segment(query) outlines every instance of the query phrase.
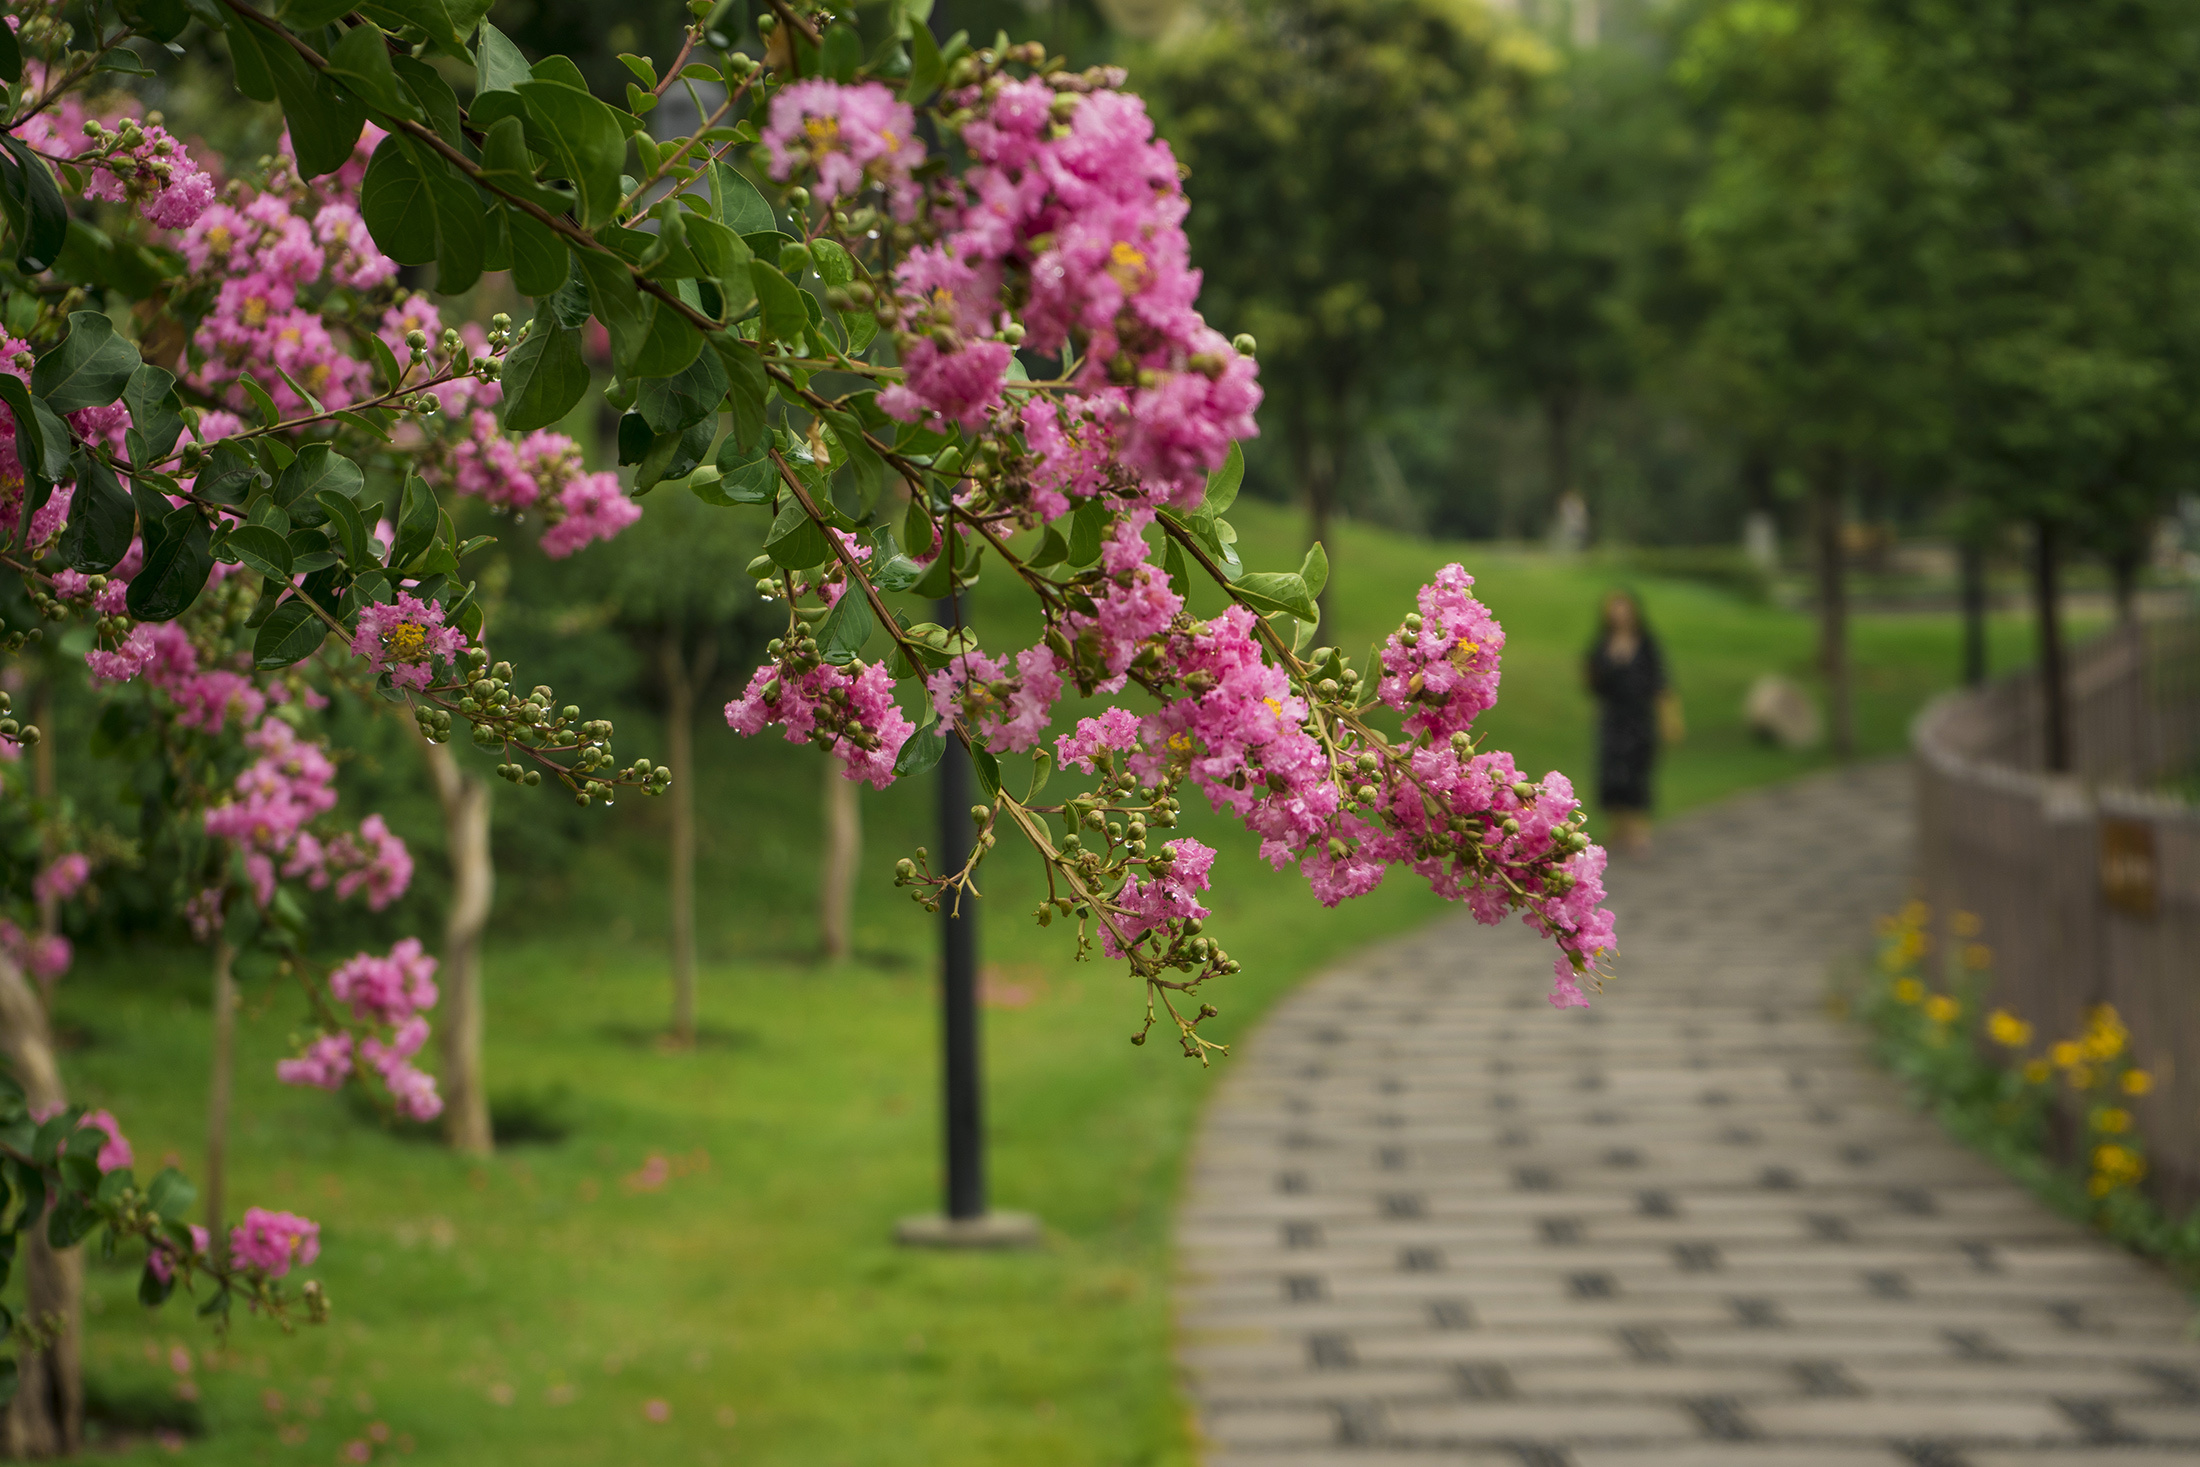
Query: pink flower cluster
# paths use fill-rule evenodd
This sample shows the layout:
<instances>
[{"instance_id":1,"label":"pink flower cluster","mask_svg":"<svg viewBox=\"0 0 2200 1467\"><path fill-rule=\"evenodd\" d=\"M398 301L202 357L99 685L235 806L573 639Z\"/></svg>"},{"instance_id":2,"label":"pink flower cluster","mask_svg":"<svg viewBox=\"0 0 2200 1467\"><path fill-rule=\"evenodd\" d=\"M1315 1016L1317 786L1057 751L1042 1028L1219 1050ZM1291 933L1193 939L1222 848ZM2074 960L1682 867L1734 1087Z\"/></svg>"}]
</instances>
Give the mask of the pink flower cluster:
<instances>
[{"instance_id":1,"label":"pink flower cluster","mask_svg":"<svg viewBox=\"0 0 2200 1467\"><path fill-rule=\"evenodd\" d=\"M845 777L884 788L892 782L894 761L914 728L893 699L893 682L882 664L837 666L826 663L796 675L769 661L756 671L741 696L725 706L726 721L736 732L752 736L771 724L783 725L788 742L814 742L843 761Z\"/></svg>"},{"instance_id":2,"label":"pink flower cluster","mask_svg":"<svg viewBox=\"0 0 2200 1467\"><path fill-rule=\"evenodd\" d=\"M1115 901L1129 913L1124 922L1124 937L1131 941L1171 921L1207 917L1208 909L1195 896L1210 887L1210 873L1216 851L1189 838L1169 841L1163 848L1172 859L1162 874L1141 879L1135 875L1127 878ZM1124 955L1111 929L1102 926L1103 949L1113 958Z\"/></svg>"},{"instance_id":3,"label":"pink flower cluster","mask_svg":"<svg viewBox=\"0 0 2200 1467\"><path fill-rule=\"evenodd\" d=\"M46 934L27 933L6 918L0 916L0 954L38 981L49 984L66 972L73 958L72 945L59 933Z\"/></svg>"},{"instance_id":4,"label":"pink flower cluster","mask_svg":"<svg viewBox=\"0 0 2200 1467\"><path fill-rule=\"evenodd\" d=\"M79 1124L79 1130L90 1130L103 1139L95 1160L102 1174L130 1167L134 1160L133 1150L114 1115L109 1110L101 1109L85 1113Z\"/></svg>"},{"instance_id":5,"label":"pink flower cluster","mask_svg":"<svg viewBox=\"0 0 2200 1467\"><path fill-rule=\"evenodd\" d=\"M164 1234L156 1234L149 1245L147 1264L152 1273L164 1284L172 1282L175 1275L176 1254L178 1246L172 1238ZM191 1258L196 1259L204 1258L210 1246L211 1236L205 1227L195 1224L187 1224L191 1241Z\"/></svg>"},{"instance_id":6,"label":"pink flower cluster","mask_svg":"<svg viewBox=\"0 0 2200 1467\"><path fill-rule=\"evenodd\" d=\"M81 852L68 852L56 858L37 874L33 881L33 897L39 903L66 901L83 888L90 876L91 866L89 857Z\"/></svg>"},{"instance_id":7,"label":"pink flower cluster","mask_svg":"<svg viewBox=\"0 0 2200 1467\"><path fill-rule=\"evenodd\" d=\"M260 1271L270 1280L284 1277L293 1266L309 1266L317 1259L320 1250L319 1225L299 1215L253 1207L246 1210L242 1223L231 1230L230 1259L239 1266Z\"/></svg>"},{"instance_id":8,"label":"pink flower cluster","mask_svg":"<svg viewBox=\"0 0 2200 1467\"><path fill-rule=\"evenodd\" d=\"M410 1063L431 1032L422 1012L435 1004L439 993L432 979L438 964L413 937L399 941L384 958L361 952L334 970L327 981L332 998L349 1008L353 1021L372 1031L358 1037L348 1032L320 1035L298 1057L277 1062L277 1077L285 1083L335 1090L362 1064L379 1074L401 1114L415 1120L431 1120L443 1108L433 1078Z\"/></svg>"},{"instance_id":9,"label":"pink flower cluster","mask_svg":"<svg viewBox=\"0 0 2200 1467\"><path fill-rule=\"evenodd\" d=\"M137 623L114 650L89 650L84 658L96 684L126 682L143 675L148 683L168 695L180 726L219 735L233 715L240 725L258 722L267 707L267 697L249 675L235 667L203 667L198 649L181 623ZM104 615L122 615L121 599L134 569L127 557L95 599L95 607ZM64 571L56 579L57 594L82 594L76 573ZM233 660L241 664L245 655L238 652ZM63 577L76 578L65 585Z\"/></svg>"},{"instance_id":10,"label":"pink flower cluster","mask_svg":"<svg viewBox=\"0 0 2200 1467\"><path fill-rule=\"evenodd\" d=\"M769 154L771 177L783 182L804 166L815 168L817 199L826 203L859 194L869 183L883 184L896 218L911 219L919 194L910 173L924 161L925 148L916 135L912 109L877 82L843 85L825 79L808 79L785 86L775 95L762 141Z\"/></svg>"},{"instance_id":11,"label":"pink flower cluster","mask_svg":"<svg viewBox=\"0 0 2200 1467\"><path fill-rule=\"evenodd\" d=\"M359 613L351 644L352 653L368 660L371 674L389 672L393 685L418 691L427 688L434 679L434 665L440 661L450 667L468 644L461 629L444 625L445 611L439 603L421 600L401 590L393 603L368 603Z\"/></svg>"},{"instance_id":12,"label":"pink flower cluster","mask_svg":"<svg viewBox=\"0 0 2200 1467\"><path fill-rule=\"evenodd\" d=\"M377 816L369 816L356 836L343 833L325 842L308 827L335 806L334 766L320 745L302 738L282 718L267 717L244 740L259 757L233 781L237 798L211 808L203 816L207 834L232 841L245 852L245 864L260 906L272 901L278 873L285 878L302 878L316 891L339 879L339 895L346 897L363 890L371 909L380 910L402 894L409 882L413 864L403 844Z\"/></svg>"},{"instance_id":13,"label":"pink flower cluster","mask_svg":"<svg viewBox=\"0 0 2200 1467\"><path fill-rule=\"evenodd\" d=\"M912 251L895 273L910 335L904 349L905 382L880 393L880 408L906 421L948 420L970 429L1001 406L1012 350L997 336L1006 299L1021 299L1026 348L1051 356L1074 344L1083 353L1073 397L1060 408L1034 400L1019 415L1037 464L1031 477L1052 496L1098 494L1121 468L1165 504L1195 504L1207 471L1221 464L1231 440L1253 436L1260 395L1255 364L1205 323L1195 308L1201 273L1191 268L1182 224L1187 208L1174 158L1137 98L1117 91L1058 92L1047 81L1002 78L954 99L976 113L961 135L976 164L961 179L961 208L944 211L950 230L939 243Z\"/></svg>"},{"instance_id":14,"label":"pink flower cluster","mask_svg":"<svg viewBox=\"0 0 2200 1467\"><path fill-rule=\"evenodd\" d=\"M980 652L961 654L926 680L936 712L943 719L961 718L967 727L986 736L989 747L1002 752L1020 752L1040 743L1051 722L1052 712L1063 686L1054 650L1040 644L1017 653L1012 676L1008 663Z\"/></svg>"},{"instance_id":15,"label":"pink flower cluster","mask_svg":"<svg viewBox=\"0 0 2200 1467\"><path fill-rule=\"evenodd\" d=\"M184 229L196 222L215 198L215 183L209 172L196 167L182 145L157 123L134 122L127 124L120 135L125 142L102 157L86 187L87 197L137 205L150 222L163 229Z\"/></svg>"},{"instance_id":16,"label":"pink flower cluster","mask_svg":"<svg viewBox=\"0 0 2200 1467\"><path fill-rule=\"evenodd\" d=\"M104 109L95 113L70 93L14 128L17 138L48 158L80 159L89 176L85 186L86 197L137 206L149 221L162 229L181 229L193 223L215 198L215 180L161 124L144 121L140 106L122 92L103 92ZM19 97L39 96L52 78L44 66L26 61Z\"/></svg>"},{"instance_id":17,"label":"pink flower cluster","mask_svg":"<svg viewBox=\"0 0 2200 1467\"><path fill-rule=\"evenodd\" d=\"M1393 632L1381 653L1383 673L1377 692L1384 703L1407 714L1403 725L1409 733L1442 737L1469 728L1477 716L1496 704L1499 681L1499 661L1505 639L1503 629L1486 607L1470 594L1474 578L1455 563L1440 569L1434 581L1417 593L1420 627Z\"/></svg>"},{"instance_id":18,"label":"pink flower cluster","mask_svg":"<svg viewBox=\"0 0 2200 1467\"><path fill-rule=\"evenodd\" d=\"M514 512L538 508L547 523L539 544L552 559L565 559L596 540L609 540L641 518L641 507L625 494L615 473L587 470L579 445L563 434L541 429L516 440L502 432L494 415L480 407L463 413L445 403L464 430L449 446L449 468L430 464L426 477ZM493 397L475 397L474 401L493 402Z\"/></svg>"}]
</instances>

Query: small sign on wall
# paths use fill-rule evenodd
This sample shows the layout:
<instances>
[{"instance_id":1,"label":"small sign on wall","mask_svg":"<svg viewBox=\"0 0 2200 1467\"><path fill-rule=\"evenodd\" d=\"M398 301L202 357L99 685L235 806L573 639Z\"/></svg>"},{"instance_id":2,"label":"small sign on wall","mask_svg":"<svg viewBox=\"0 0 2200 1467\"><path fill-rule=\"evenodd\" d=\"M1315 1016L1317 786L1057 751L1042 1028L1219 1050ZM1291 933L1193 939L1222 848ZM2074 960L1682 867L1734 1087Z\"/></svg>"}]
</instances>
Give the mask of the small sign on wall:
<instances>
[{"instance_id":1,"label":"small sign on wall","mask_svg":"<svg viewBox=\"0 0 2200 1467\"><path fill-rule=\"evenodd\" d=\"M2153 826L2145 821L2103 816L2099 823L2100 837L2099 868L2103 899L2114 909L2135 916L2153 918L2157 909L2157 864Z\"/></svg>"}]
</instances>

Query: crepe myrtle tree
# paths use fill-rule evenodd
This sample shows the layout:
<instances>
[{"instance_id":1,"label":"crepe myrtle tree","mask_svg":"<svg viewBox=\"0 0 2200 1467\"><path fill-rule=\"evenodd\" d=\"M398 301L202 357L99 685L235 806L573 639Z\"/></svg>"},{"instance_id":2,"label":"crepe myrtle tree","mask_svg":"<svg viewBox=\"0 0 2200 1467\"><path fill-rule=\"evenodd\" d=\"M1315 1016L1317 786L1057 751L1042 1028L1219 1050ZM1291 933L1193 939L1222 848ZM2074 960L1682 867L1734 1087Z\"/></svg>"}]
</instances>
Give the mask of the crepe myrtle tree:
<instances>
[{"instance_id":1,"label":"crepe myrtle tree","mask_svg":"<svg viewBox=\"0 0 2200 1467\"><path fill-rule=\"evenodd\" d=\"M478 494L566 554L639 518L641 505L550 430L591 390L583 333L601 325L634 495L669 485L760 527L762 550L745 567L782 629L725 718L744 735L775 725L876 787L928 770L952 737L970 748L982 794L969 862L938 869L920 847L896 871L927 908L975 893L980 865L1006 833L1034 853L1049 893L1033 915L1125 965L1140 994L1134 1044L1160 1030L1186 1057L1209 1060L1207 984L1240 968L1206 923L1216 851L1171 832L1192 795L1239 819L1327 905L1367 891L1403 864L1492 924L1514 913L1555 944L1553 1003L1583 1005L1614 948L1596 848L1565 776L1526 777L1472 727L1496 697L1505 634L1457 564L1440 570L1365 666L1313 642L1327 562L1318 544L1294 570L1245 567L1228 519L1261 391L1251 337L1227 338L1198 314L1180 169L1118 69L1071 70L1036 44L941 42L903 6L868 40L843 13L773 0L745 50L704 5L664 64L634 56L623 108L593 97L565 58L530 59L483 18L483 0L296 0L271 14L237 0L128 0L25 15L0 38L0 193L9 231L0 394L14 458L2 567L24 583L36 615L3 633L15 647L53 622L91 620L108 682L153 675L159 632L212 594L250 596L209 656L356 685L404 706L435 743L463 729L505 780L593 805L669 783L661 766L612 753L612 729L499 659L467 565L483 538L459 540L440 494ZM0 1113L10 1233L184 1250L177 1180L139 1188L9 1098ZM282 108L287 150L223 184L157 121L105 92L193 24L219 30L242 94ZM972 628L919 617L988 570L1029 596L1042 630L1031 646L988 651ZM192 1246L175 1261L273 1310L275 1263L306 1253L273 1221L217 1251ZM447 328L433 299L399 294L385 267L432 265L443 297L506 270L531 319ZM395 951L346 973L351 1022L386 1029L425 998L415 954ZM368 1035L328 1032L289 1064L309 1084L356 1064ZM702 119L692 136L657 140L644 119L678 86ZM1058 732L1053 707L1068 688L1118 701ZM1226 609L1202 619L1186 605L1195 580L1218 588ZM82 306L126 300L119 322Z\"/></svg>"}]
</instances>

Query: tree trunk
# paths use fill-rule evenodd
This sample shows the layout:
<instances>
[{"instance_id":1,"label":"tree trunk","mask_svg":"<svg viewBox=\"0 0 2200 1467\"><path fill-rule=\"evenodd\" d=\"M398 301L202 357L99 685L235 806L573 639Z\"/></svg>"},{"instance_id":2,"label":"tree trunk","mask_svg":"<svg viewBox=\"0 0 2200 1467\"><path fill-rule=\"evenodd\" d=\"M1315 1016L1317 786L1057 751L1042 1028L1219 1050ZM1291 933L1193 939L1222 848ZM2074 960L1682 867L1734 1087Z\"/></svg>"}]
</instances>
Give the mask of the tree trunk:
<instances>
[{"instance_id":1,"label":"tree trunk","mask_svg":"<svg viewBox=\"0 0 2200 1467\"><path fill-rule=\"evenodd\" d=\"M680 630L676 627L667 630L661 649L662 672L667 686L669 764L671 769L670 890L673 1006L672 1035L680 1044L692 1044L696 1036L696 953L694 900L695 851L693 728L696 691L707 679L715 658L715 644L705 639L692 667L682 650Z\"/></svg>"},{"instance_id":2,"label":"tree trunk","mask_svg":"<svg viewBox=\"0 0 2200 1467\"><path fill-rule=\"evenodd\" d=\"M1963 681L1968 687L1983 686L1988 674L1988 658L1986 559L1984 546L1975 540L1965 539L1960 550L1961 600L1963 624Z\"/></svg>"},{"instance_id":3,"label":"tree trunk","mask_svg":"<svg viewBox=\"0 0 2200 1467\"><path fill-rule=\"evenodd\" d=\"M52 1331L51 1344L39 1351L18 1347L18 1391L0 1421L0 1454L20 1459L73 1455L82 1445L83 1403L81 1359L82 1248L57 1251L49 1246L42 1220L26 1229L22 1245L25 1320L35 1328ZM33 1109L41 1113L67 1105L45 1008L20 968L0 954L0 1053Z\"/></svg>"},{"instance_id":4,"label":"tree trunk","mask_svg":"<svg viewBox=\"0 0 2200 1467\"><path fill-rule=\"evenodd\" d=\"M1843 500L1844 468L1838 455L1829 453L1820 458L1813 490L1820 621L1819 661L1828 687L1833 748L1837 756L1848 759L1855 751L1850 665L1848 653Z\"/></svg>"},{"instance_id":5,"label":"tree trunk","mask_svg":"<svg viewBox=\"0 0 2200 1467\"><path fill-rule=\"evenodd\" d=\"M32 790L42 816L41 845L43 862L50 864L60 853L58 824L57 781L54 759L55 739L43 736L32 748ZM38 675L31 720L45 735L53 729L52 694L54 674L50 667ZM38 919L40 936L50 937L58 931L59 897L49 892L38 899ZM50 1008L59 973L40 979L45 1003Z\"/></svg>"},{"instance_id":6,"label":"tree trunk","mask_svg":"<svg viewBox=\"0 0 2200 1467\"><path fill-rule=\"evenodd\" d=\"M451 884L438 982L441 996L439 1023L446 1142L460 1154L487 1156L494 1146L482 1058L484 1009L479 970L480 940L492 907L494 871L490 838L491 788L486 780L464 771L448 746L422 740L421 745L442 806Z\"/></svg>"},{"instance_id":7,"label":"tree trunk","mask_svg":"<svg viewBox=\"0 0 2200 1467\"><path fill-rule=\"evenodd\" d=\"M2136 591L2140 564L2140 552L2132 549L2120 549L2109 557L2116 617L2119 626L2128 627L2137 621Z\"/></svg>"},{"instance_id":8,"label":"tree trunk","mask_svg":"<svg viewBox=\"0 0 2200 1467\"><path fill-rule=\"evenodd\" d=\"M855 879L860 859L861 833L857 783L845 777L845 767L840 759L830 755L823 761L825 773L823 794L825 838L820 882L819 917L822 956L826 962L844 961L852 955L852 917Z\"/></svg>"},{"instance_id":9,"label":"tree trunk","mask_svg":"<svg viewBox=\"0 0 2200 1467\"><path fill-rule=\"evenodd\" d=\"M2034 597L2039 645L2041 690L2043 703L2043 754L2046 768L2051 772L2068 772L2073 765L2067 718L2065 662L2059 617L2059 548L2055 523L2044 517L2035 522Z\"/></svg>"}]
</instances>

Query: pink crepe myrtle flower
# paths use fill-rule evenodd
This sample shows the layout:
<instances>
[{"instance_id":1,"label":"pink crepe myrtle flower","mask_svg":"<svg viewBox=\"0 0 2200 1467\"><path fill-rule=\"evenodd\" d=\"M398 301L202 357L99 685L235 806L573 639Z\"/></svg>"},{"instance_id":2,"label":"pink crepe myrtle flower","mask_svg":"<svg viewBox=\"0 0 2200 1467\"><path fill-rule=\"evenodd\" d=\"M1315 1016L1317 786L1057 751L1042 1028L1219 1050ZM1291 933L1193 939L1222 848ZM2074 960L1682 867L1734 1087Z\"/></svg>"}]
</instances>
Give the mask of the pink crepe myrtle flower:
<instances>
[{"instance_id":1,"label":"pink crepe myrtle flower","mask_svg":"<svg viewBox=\"0 0 2200 1467\"><path fill-rule=\"evenodd\" d=\"M360 612L350 648L355 654L368 659L372 673L390 672L394 685L420 691L433 681L435 662L451 663L468 645L463 631L444 625L445 610L439 603L421 600L409 592L400 591L394 603L368 603Z\"/></svg>"},{"instance_id":2,"label":"pink crepe myrtle flower","mask_svg":"<svg viewBox=\"0 0 2200 1467\"><path fill-rule=\"evenodd\" d=\"M924 161L925 147L916 135L913 109L875 81L846 85L817 77L788 84L775 94L762 140L770 158L770 176L783 183L805 165L816 170L816 198L826 203L859 193L870 181L885 184L894 212L904 220L912 216L918 194L909 174Z\"/></svg>"},{"instance_id":3,"label":"pink crepe myrtle flower","mask_svg":"<svg viewBox=\"0 0 2200 1467\"><path fill-rule=\"evenodd\" d=\"M1477 716L1496 704L1499 681L1499 661L1505 641L1504 630L1487 608L1470 594L1474 578L1455 562L1444 567L1417 594L1419 629L1394 631L1384 644L1378 694L1384 703L1407 714L1403 724L1408 731L1442 737L1468 728Z\"/></svg>"},{"instance_id":4,"label":"pink crepe myrtle flower","mask_svg":"<svg viewBox=\"0 0 2200 1467\"><path fill-rule=\"evenodd\" d=\"M26 933L6 918L0 918L0 952L33 978L49 984L67 971L73 958L72 945L59 933L48 934Z\"/></svg>"},{"instance_id":5,"label":"pink crepe myrtle flower","mask_svg":"<svg viewBox=\"0 0 2200 1467\"><path fill-rule=\"evenodd\" d=\"M369 910L381 911L407 890L415 867L405 843L390 830L380 814L372 814L363 819L356 834L343 831L327 844L327 865L343 873L336 881L336 895L345 900L364 890Z\"/></svg>"},{"instance_id":6,"label":"pink crepe myrtle flower","mask_svg":"<svg viewBox=\"0 0 2200 1467\"><path fill-rule=\"evenodd\" d=\"M39 872L33 881L33 897L40 903L66 901L83 888L90 876L91 864L88 856L81 852L69 852L58 857Z\"/></svg>"},{"instance_id":7,"label":"pink crepe myrtle flower","mask_svg":"<svg viewBox=\"0 0 2200 1467\"><path fill-rule=\"evenodd\" d=\"M814 742L841 760L845 777L884 788L894 780L893 763L914 728L893 699L893 682L881 664L852 663L844 667L826 663L792 678L777 664L767 663L756 671L741 696L726 705L726 721L735 731L751 737L772 723L782 725L788 742Z\"/></svg>"},{"instance_id":8,"label":"pink crepe myrtle flower","mask_svg":"<svg viewBox=\"0 0 2200 1467\"><path fill-rule=\"evenodd\" d=\"M641 518L641 508L623 492L614 473L599 472L580 475L562 490L555 504L556 522L540 537L543 553L554 559L566 558L595 540L609 540Z\"/></svg>"},{"instance_id":9,"label":"pink crepe myrtle flower","mask_svg":"<svg viewBox=\"0 0 2200 1467\"><path fill-rule=\"evenodd\" d=\"M396 943L385 958L361 952L331 972L328 982L332 996L350 1006L353 1016L363 1022L399 1024L437 1003L438 991L433 979L439 962L425 952L418 938L405 938Z\"/></svg>"},{"instance_id":10,"label":"pink crepe myrtle flower","mask_svg":"<svg viewBox=\"0 0 2200 1467\"><path fill-rule=\"evenodd\" d=\"M1057 741L1057 758L1064 767L1075 767L1088 774L1093 772L1103 753L1125 753L1137 746L1140 728L1138 718L1123 708L1110 706L1100 716L1081 718L1072 733L1060 736Z\"/></svg>"},{"instance_id":11,"label":"pink crepe myrtle flower","mask_svg":"<svg viewBox=\"0 0 2200 1467\"><path fill-rule=\"evenodd\" d=\"M92 1130L105 1138L98 1151L96 1161L102 1174L130 1167L134 1160L134 1154L116 1119L110 1111L102 1109L89 1112L80 1120L80 1130Z\"/></svg>"},{"instance_id":12,"label":"pink crepe myrtle flower","mask_svg":"<svg viewBox=\"0 0 2200 1467\"><path fill-rule=\"evenodd\" d=\"M316 1260L320 1251L319 1224L298 1215L255 1207L247 1209L242 1222L231 1231L230 1252L233 1261L245 1267L260 1270L269 1280L283 1277L295 1266L308 1266Z\"/></svg>"},{"instance_id":13,"label":"pink crepe myrtle flower","mask_svg":"<svg viewBox=\"0 0 2200 1467\"><path fill-rule=\"evenodd\" d=\"M179 1246L173 1238L164 1233L154 1234L148 1248L147 1267L164 1284L173 1283ZM190 1257L195 1260L206 1257L211 1243L211 1235L205 1227L195 1224L186 1224L191 1240Z\"/></svg>"},{"instance_id":14,"label":"pink crepe myrtle flower","mask_svg":"<svg viewBox=\"0 0 2200 1467\"><path fill-rule=\"evenodd\" d=\"M210 174L193 163L186 149L159 124L135 121L127 124L122 135L134 139L129 146L115 149L92 170L85 189L86 197L137 205L149 221L163 229L188 229L214 201L216 187Z\"/></svg>"},{"instance_id":15,"label":"pink crepe myrtle flower","mask_svg":"<svg viewBox=\"0 0 2200 1467\"><path fill-rule=\"evenodd\" d=\"M353 1071L354 1038L349 1033L321 1035L308 1044L300 1056L278 1061L276 1068L277 1076L282 1083L332 1090L337 1090Z\"/></svg>"},{"instance_id":16,"label":"pink crepe myrtle flower","mask_svg":"<svg viewBox=\"0 0 2200 1467\"><path fill-rule=\"evenodd\" d=\"M1203 918L1210 913L1195 895L1210 888L1210 873L1216 852L1198 841L1186 838L1169 841L1161 848L1173 858L1162 874L1127 878L1115 901L1129 913L1123 920L1124 938L1134 941L1148 931L1174 920ZM1104 948L1110 957L1123 956L1113 931L1103 923L1101 930Z\"/></svg>"}]
</instances>

